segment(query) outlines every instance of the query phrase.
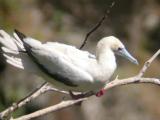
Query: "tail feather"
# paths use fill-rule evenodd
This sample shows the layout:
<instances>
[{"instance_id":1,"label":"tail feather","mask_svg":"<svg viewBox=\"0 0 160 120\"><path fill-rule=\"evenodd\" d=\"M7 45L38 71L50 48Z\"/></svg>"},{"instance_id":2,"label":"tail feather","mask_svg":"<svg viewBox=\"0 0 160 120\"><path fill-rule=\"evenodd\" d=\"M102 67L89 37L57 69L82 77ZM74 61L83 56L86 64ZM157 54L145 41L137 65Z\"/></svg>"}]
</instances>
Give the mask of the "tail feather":
<instances>
[{"instance_id":1,"label":"tail feather","mask_svg":"<svg viewBox=\"0 0 160 120\"><path fill-rule=\"evenodd\" d=\"M14 31L20 39L21 40L23 41L24 37L25 38L27 37L22 33L15 29Z\"/></svg>"},{"instance_id":2,"label":"tail feather","mask_svg":"<svg viewBox=\"0 0 160 120\"><path fill-rule=\"evenodd\" d=\"M8 54L3 54L6 59L7 63L8 63L12 65L21 69L24 69L24 65L23 67L22 63L21 59L17 58L15 58L12 56L6 55Z\"/></svg>"},{"instance_id":3,"label":"tail feather","mask_svg":"<svg viewBox=\"0 0 160 120\"><path fill-rule=\"evenodd\" d=\"M35 64L24 51L25 51L25 49L23 45L23 42L22 42L17 34L18 33L14 33L14 37L11 37L9 34L2 30L0 30L0 43L2 47L1 48L3 53L2 53L6 59L7 63L8 63L20 69L23 69L29 72L32 72L37 73L39 71L36 65Z\"/></svg>"},{"instance_id":4,"label":"tail feather","mask_svg":"<svg viewBox=\"0 0 160 120\"><path fill-rule=\"evenodd\" d=\"M19 52L14 50L11 50L5 47L1 47L1 48L4 54L5 53L10 53L15 54L19 54Z\"/></svg>"},{"instance_id":5,"label":"tail feather","mask_svg":"<svg viewBox=\"0 0 160 120\"><path fill-rule=\"evenodd\" d=\"M23 43L15 32L14 31L13 35L15 38L15 42L17 45L18 47L19 45L19 50L21 50L25 51L23 44Z\"/></svg>"},{"instance_id":6,"label":"tail feather","mask_svg":"<svg viewBox=\"0 0 160 120\"><path fill-rule=\"evenodd\" d=\"M2 30L0 30L0 42L3 46L12 50L18 50L18 48L14 42L14 40L13 39L15 38L13 38L9 35L4 31Z\"/></svg>"}]
</instances>

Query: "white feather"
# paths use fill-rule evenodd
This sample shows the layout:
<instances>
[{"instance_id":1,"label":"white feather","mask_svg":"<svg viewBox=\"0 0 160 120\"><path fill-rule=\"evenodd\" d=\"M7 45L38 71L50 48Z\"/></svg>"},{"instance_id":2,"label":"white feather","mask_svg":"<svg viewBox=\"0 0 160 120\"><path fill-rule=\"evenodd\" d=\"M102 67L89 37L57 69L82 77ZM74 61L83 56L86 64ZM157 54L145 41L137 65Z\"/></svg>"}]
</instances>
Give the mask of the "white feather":
<instances>
[{"instance_id":1,"label":"white feather","mask_svg":"<svg viewBox=\"0 0 160 120\"><path fill-rule=\"evenodd\" d=\"M5 47L12 50L18 50L17 46L16 46L14 38L13 38L4 31L2 30L0 30L0 43Z\"/></svg>"},{"instance_id":2,"label":"white feather","mask_svg":"<svg viewBox=\"0 0 160 120\"><path fill-rule=\"evenodd\" d=\"M92 91L96 91L103 87L115 71L116 67L116 62L115 58L114 51L116 51L118 47L125 47L118 39L112 36L104 38L98 42L96 52L96 56L86 51L80 50L73 46L62 44L63 43L49 42L42 44L41 42L29 37L23 39L24 45L16 33L13 34L15 38L11 37L5 32L2 30L0 30L0 43L3 45L2 49L7 62L12 65L18 68L23 69L26 71L37 74L43 77L50 82L56 87L60 89L66 90L70 90L83 92ZM77 85L78 86L70 86L64 83L60 80L54 80L49 74L55 75L55 74L67 79L68 81ZM29 47L30 51L30 55L24 52L19 51L26 51L24 47L25 43ZM129 58L133 60L132 56ZM46 71L50 73L46 73Z\"/></svg>"}]
</instances>

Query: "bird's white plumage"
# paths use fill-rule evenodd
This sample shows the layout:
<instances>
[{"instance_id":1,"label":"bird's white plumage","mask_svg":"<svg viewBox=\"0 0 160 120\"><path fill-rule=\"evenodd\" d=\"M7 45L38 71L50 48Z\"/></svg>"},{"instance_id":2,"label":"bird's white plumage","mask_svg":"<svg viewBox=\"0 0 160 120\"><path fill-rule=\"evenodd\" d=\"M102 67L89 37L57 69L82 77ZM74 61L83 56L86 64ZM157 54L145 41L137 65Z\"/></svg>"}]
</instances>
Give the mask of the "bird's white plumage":
<instances>
[{"instance_id":1,"label":"bird's white plumage","mask_svg":"<svg viewBox=\"0 0 160 120\"><path fill-rule=\"evenodd\" d=\"M103 87L109 80L113 73L116 68L116 63L115 59L114 50L118 46L124 47L122 43L118 39L114 37L108 37L104 38L98 43L96 51L96 56L86 51L79 50L75 47L55 42L48 42L44 44L32 38L27 37L23 39L24 43L21 40L18 35L14 32L14 38L10 36L2 30L0 32L0 42L2 46L3 53L6 58L6 61L10 64L18 68L23 69L32 73L35 73L43 77L57 88L65 90L70 90L83 92L92 91L96 91ZM62 80L54 80L53 77L47 75L41 68L44 68L49 74L58 75L58 78L66 78ZM24 45L29 46L31 56L24 52L19 51L26 51ZM77 86L71 86L64 83L66 82L70 82ZM37 62L36 64L35 59Z\"/></svg>"}]
</instances>

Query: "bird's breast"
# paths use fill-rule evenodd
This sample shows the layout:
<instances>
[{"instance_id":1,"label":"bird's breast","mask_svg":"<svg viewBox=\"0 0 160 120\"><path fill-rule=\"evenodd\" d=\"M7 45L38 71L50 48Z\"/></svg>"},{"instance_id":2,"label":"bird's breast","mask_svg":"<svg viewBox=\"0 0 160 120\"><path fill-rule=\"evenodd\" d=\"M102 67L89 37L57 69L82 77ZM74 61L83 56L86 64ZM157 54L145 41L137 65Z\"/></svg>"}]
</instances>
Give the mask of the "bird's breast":
<instances>
[{"instance_id":1,"label":"bird's breast","mask_svg":"<svg viewBox=\"0 0 160 120\"><path fill-rule=\"evenodd\" d=\"M106 65L102 67L100 67L100 69L98 73L95 77L95 79L99 80L101 82L106 83L110 81L110 79L114 72L116 68L116 64L114 63L115 64Z\"/></svg>"}]
</instances>

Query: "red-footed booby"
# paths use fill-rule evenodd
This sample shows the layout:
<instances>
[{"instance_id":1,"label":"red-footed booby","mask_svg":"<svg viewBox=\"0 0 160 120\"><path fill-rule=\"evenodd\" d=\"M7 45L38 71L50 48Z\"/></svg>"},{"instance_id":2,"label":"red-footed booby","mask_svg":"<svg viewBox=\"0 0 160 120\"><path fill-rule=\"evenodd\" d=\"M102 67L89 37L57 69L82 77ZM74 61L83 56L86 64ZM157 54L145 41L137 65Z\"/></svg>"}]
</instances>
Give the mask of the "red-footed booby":
<instances>
[{"instance_id":1,"label":"red-footed booby","mask_svg":"<svg viewBox=\"0 0 160 120\"><path fill-rule=\"evenodd\" d=\"M137 60L133 57L127 51L125 47L119 39L113 36L105 37L100 40L97 45L96 50L96 56L86 51L80 50L73 46L60 43L56 42L48 42L43 44L39 41L30 37L25 36L25 35L17 30L13 33L14 37L12 37L4 31L0 29L0 42L2 45L2 50L7 62L15 67L41 76L55 87L61 90L76 92L80 92L84 93L92 91L98 96L104 93L101 89L102 89L106 83L108 83L110 78L114 72L116 68L116 61L115 54L120 55L126 58L132 62L138 64Z\"/></svg>"}]
</instances>

